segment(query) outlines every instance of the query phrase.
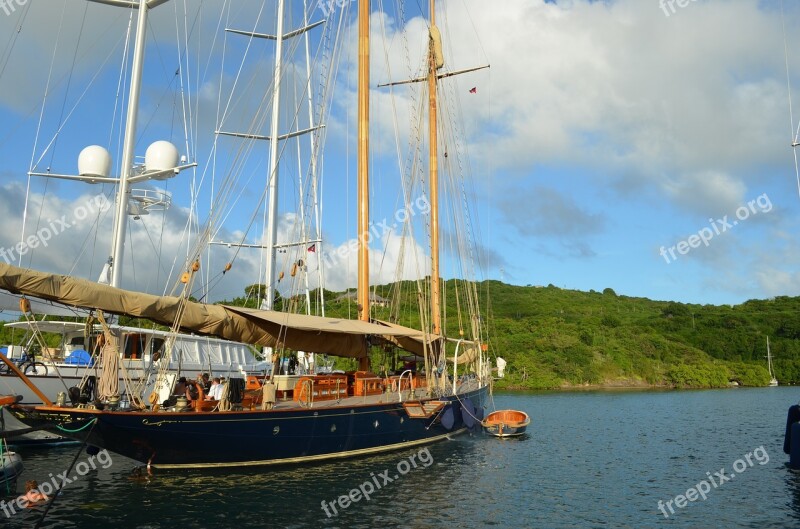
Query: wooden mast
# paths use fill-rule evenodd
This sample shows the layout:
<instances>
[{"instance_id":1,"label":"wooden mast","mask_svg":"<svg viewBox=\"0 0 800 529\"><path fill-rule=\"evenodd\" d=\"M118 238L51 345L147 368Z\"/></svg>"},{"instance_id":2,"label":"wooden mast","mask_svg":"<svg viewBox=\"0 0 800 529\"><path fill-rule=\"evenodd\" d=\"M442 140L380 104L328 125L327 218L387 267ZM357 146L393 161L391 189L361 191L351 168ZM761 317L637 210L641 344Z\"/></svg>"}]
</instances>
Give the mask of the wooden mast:
<instances>
[{"instance_id":1,"label":"wooden mast","mask_svg":"<svg viewBox=\"0 0 800 529\"><path fill-rule=\"evenodd\" d=\"M437 90L437 72L436 41L434 33L438 36L438 31L435 24L435 0L430 0L429 6L431 35L429 39L428 72L427 78L429 95L429 171L430 201L431 205L430 218L431 260L431 293L432 333L436 335L441 335L441 302L439 256L439 212L438 155L438 137L437 114L438 103Z\"/></svg>"},{"instance_id":2,"label":"wooden mast","mask_svg":"<svg viewBox=\"0 0 800 529\"><path fill-rule=\"evenodd\" d=\"M370 11L370 0L359 0L358 5L358 146L358 249L358 301L359 319L363 321L369 321L370 317L369 282L369 251L368 247L369 229L369 109L370 45L370 29L369 25ZM360 370L369 371L369 356L360 359L359 366Z\"/></svg>"}]
</instances>

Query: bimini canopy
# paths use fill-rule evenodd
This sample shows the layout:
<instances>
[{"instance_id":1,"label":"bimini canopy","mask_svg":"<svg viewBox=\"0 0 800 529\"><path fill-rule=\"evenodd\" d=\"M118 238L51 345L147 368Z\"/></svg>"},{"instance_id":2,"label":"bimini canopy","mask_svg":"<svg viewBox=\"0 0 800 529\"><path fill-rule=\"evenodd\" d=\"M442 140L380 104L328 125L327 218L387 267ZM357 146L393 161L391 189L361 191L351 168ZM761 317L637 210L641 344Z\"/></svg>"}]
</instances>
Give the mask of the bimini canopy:
<instances>
[{"instance_id":1,"label":"bimini canopy","mask_svg":"<svg viewBox=\"0 0 800 529\"><path fill-rule=\"evenodd\" d=\"M77 278L27 270L0 262L0 289L73 307L97 309L110 313L145 318L171 327L181 311L180 327L182 331L215 336L228 340L261 346L278 347L284 346L292 349L324 353L347 357L364 357L367 353L367 335L374 334L401 337L423 336L423 332L399 326L391 329L370 323L247 309L218 305L208 305L184 300L171 296L159 296L128 291Z\"/></svg>"}]
</instances>

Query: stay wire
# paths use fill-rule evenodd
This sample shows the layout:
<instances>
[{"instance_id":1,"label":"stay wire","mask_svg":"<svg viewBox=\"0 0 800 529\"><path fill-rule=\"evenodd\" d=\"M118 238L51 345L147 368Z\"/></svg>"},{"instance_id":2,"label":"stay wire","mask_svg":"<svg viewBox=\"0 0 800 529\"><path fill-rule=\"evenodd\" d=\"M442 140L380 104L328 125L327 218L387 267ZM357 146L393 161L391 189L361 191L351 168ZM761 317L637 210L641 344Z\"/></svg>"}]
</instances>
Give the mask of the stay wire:
<instances>
[{"instance_id":1,"label":"stay wire","mask_svg":"<svg viewBox=\"0 0 800 529\"><path fill-rule=\"evenodd\" d=\"M92 426L79 449L76 453L69 468L65 474L70 474L86 446L88 442L88 440L97 424L97 420L96 418L92 420ZM54 494L53 498L48 502L41 517L35 525L34 529L39 529L44 521L46 517L59 495L62 489L58 489Z\"/></svg>"}]
</instances>

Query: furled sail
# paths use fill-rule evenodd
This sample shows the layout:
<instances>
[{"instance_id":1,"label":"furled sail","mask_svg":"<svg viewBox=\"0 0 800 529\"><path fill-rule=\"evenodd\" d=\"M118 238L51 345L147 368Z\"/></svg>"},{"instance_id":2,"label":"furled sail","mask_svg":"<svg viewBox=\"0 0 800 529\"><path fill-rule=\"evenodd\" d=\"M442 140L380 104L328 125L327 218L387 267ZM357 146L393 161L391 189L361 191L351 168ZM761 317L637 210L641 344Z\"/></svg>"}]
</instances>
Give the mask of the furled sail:
<instances>
[{"instance_id":1,"label":"furled sail","mask_svg":"<svg viewBox=\"0 0 800 529\"><path fill-rule=\"evenodd\" d=\"M220 305L207 305L170 296L159 296L128 291L73 277L28 270L0 263L0 289L74 307L97 309L110 313L144 318L168 326L172 325L182 305L181 330L260 346L281 347L346 357L364 357L367 353L367 335L376 335L386 338L416 337L422 339L423 331L397 326L391 328L366 322L250 309Z\"/></svg>"}]
</instances>

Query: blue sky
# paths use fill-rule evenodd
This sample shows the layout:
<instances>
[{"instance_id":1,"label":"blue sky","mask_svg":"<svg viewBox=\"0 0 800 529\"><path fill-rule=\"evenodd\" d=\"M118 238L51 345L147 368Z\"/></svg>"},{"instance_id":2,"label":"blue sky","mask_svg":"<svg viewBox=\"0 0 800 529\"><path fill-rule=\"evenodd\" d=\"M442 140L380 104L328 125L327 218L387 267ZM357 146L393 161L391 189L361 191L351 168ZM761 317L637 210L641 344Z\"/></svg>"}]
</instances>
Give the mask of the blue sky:
<instances>
[{"instance_id":1,"label":"blue sky","mask_svg":"<svg viewBox=\"0 0 800 529\"><path fill-rule=\"evenodd\" d=\"M800 294L800 252L796 243L800 203L790 142L800 111L789 121L789 94L799 103L800 71L800 10L789 2L785 7L790 91L787 86L780 3L741 0L693 2L665 13L657 0L608 2L517 0L489 3L470 0L440 1L439 22L446 50L446 67L454 70L490 62L492 68L444 81L450 119L464 127L459 160L470 163L468 197L475 209L476 233L486 266L478 276L524 285L548 285L584 290L612 288L620 294L703 303L738 303L747 299ZM0 247L10 248L19 241L28 169L63 123L55 148L47 151L38 168L74 173L78 151L90 143L110 146L116 165L120 115L114 111L129 12L70 0L63 2L31 2L0 18L0 204L5 212ZM156 139L169 139L186 152L180 79L192 114L190 154L200 167L159 185L173 194L170 210L132 222L124 286L159 293L175 276L188 247L183 231L188 219L201 226L207 218L212 194L210 157L219 94L229 92L248 42L228 37L225 53L218 25L222 0L198 5L173 2L151 12L137 155ZM372 99L373 161L373 218L391 218L397 208L400 188L394 130L400 131L401 159L405 159L418 91L396 90L394 120L391 95L375 84L412 75L422 63L426 29L416 3L406 5L404 16L387 4L385 14L375 2ZM327 119L323 185L323 232L326 248L344 248L355 235L355 139L353 3L344 3L341 57ZM82 222L26 256L25 266L95 279L107 256L110 216L100 216L101 229ZM219 239L257 242L261 237L259 200L264 186L267 146L259 142L237 177L227 216L217 224ZM238 84L226 128L248 127L254 115L265 121L259 132L266 134L269 114L258 111L270 82L272 44L255 41L243 64L248 72ZM100 191L111 197L113 188L33 178L26 234L49 217L68 215ZM263 265L257 252L242 250L230 274L218 275L233 251L218 247L210 260L211 299L239 295L243 286L257 281ZM425 236L418 227L416 241L402 243L396 231L375 242L374 282L391 281L401 245L420 263L404 266L404 277L425 272ZM237 2L226 25L274 32L274 2L249 1ZM281 241L293 238L297 185L289 172L298 162L287 150L281 188ZM348 257L326 272L330 288L352 287L355 261ZM226 138L218 152L215 186L228 171L241 143ZM732 226L703 243L691 237L728 216ZM176 21L190 26L188 63L176 44ZM49 74L52 82L38 139L36 131ZM295 1L286 28L298 26L302 14ZM278 265L288 275L293 256L285 256ZM299 51L289 49L286 59L300 65ZM735 212L761 197L739 221ZM284 108L283 130L294 125L286 118L294 102ZM200 199L192 209L190 190L194 184ZM662 247L677 256L669 262L660 253ZM312 21L323 14L311 6ZM253 229L243 233L255 214Z\"/></svg>"}]
</instances>

